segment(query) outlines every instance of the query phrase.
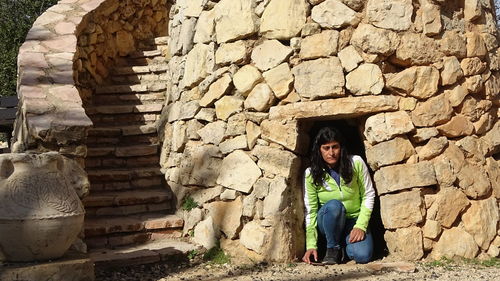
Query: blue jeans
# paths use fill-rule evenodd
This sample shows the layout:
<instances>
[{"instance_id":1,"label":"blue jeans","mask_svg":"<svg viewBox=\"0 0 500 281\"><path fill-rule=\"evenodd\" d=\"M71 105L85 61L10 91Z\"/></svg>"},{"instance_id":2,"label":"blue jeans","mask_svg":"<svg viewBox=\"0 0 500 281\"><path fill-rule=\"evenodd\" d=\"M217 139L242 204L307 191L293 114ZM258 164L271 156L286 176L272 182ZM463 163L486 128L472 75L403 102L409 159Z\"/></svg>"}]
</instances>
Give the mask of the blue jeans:
<instances>
[{"instance_id":1,"label":"blue jeans","mask_svg":"<svg viewBox=\"0 0 500 281\"><path fill-rule=\"evenodd\" d=\"M353 243L349 242L350 233L356 222L355 218L352 219L346 218L346 212L345 208L341 202L337 200L330 200L319 209L317 219L318 231L326 238L327 248L340 248L345 245L346 251L349 258L354 260L358 263L366 263L370 261L373 253L373 238L368 228L364 240Z\"/></svg>"}]
</instances>

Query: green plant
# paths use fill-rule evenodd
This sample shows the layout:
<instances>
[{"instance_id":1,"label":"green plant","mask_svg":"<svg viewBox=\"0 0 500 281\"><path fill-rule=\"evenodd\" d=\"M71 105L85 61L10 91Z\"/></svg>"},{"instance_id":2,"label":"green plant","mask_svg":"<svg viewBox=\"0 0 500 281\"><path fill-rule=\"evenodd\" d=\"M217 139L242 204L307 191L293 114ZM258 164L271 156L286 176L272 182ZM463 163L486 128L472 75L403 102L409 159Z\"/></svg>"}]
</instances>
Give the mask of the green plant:
<instances>
[{"instance_id":1,"label":"green plant","mask_svg":"<svg viewBox=\"0 0 500 281\"><path fill-rule=\"evenodd\" d=\"M197 207L198 207L198 203L191 197L189 196L185 198L184 198L183 202L181 206L182 209L184 210L189 211Z\"/></svg>"},{"instance_id":2,"label":"green plant","mask_svg":"<svg viewBox=\"0 0 500 281\"><path fill-rule=\"evenodd\" d=\"M210 249L204 254L203 259L205 261L207 261L214 264L225 264L230 263L230 258L224 252L220 246L219 242L214 247Z\"/></svg>"},{"instance_id":3,"label":"green plant","mask_svg":"<svg viewBox=\"0 0 500 281\"><path fill-rule=\"evenodd\" d=\"M190 250L187 254L187 258L190 260L194 259L198 254L199 254L197 250Z\"/></svg>"}]
</instances>

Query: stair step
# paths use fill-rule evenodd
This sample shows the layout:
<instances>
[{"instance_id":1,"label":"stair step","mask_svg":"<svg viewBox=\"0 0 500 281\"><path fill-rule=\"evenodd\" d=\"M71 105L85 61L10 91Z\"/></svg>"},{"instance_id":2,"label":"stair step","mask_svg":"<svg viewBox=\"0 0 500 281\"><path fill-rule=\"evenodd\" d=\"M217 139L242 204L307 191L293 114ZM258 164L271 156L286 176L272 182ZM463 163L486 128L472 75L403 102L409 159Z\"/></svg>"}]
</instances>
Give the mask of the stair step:
<instances>
[{"instance_id":1,"label":"stair step","mask_svg":"<svg viewBox=\"0 0 500 281\"><path fill-rule=\"evenodd\" d=\"M85 237L99 236L114 233L120 233L135 232L152 230L183 228L183 220L175 215L158 213L146 213L148 214L143 214L127 216L87 217L86 216L84 225L85 233Z\"/></svg>"},{"instance_id":2,"label":"stair step","mask_svg":"<svg viewBox=\"0 0 500 281\"><path fill-rule=\"evenodd\" d=\"M92 182L115 181L122 181L133 180L139 178L144 178L154 176L162 175L160 167L145 167L130 169L106 169L102 168L96 169L87 169L88 178Z\"/></svg>"},{"instance_id":3,"label":"stair step","mask_svg":"<svg viewBox=\"0 0 500 281\"><path fill-rule=\"evenodd\" d=\"M115 191L91 192L91 194L83 199L83 203L85 207L99 207L122 206L153 204L164 202L172 197L172 195L170 191L166 189L145 189L143 190Z\"/></svg>"},{"instance_id":4,"label":"stair step","mask_svg":"<svg viewBox=\"0 0 500 281\"><path fill-rule=\"evenodd\" d=\"M137 93L151 91L161 91L166 90L166 83L162 83L158 82L158 83L137 84L129 85L115 85L98 87L95 92L97 94L108 94L129 93Z\"/></svg>"},{"instance_id":5,"label":"stair step","mask_svg":"<svg viewBox=\"0 0 500 281\"><path fill-rule=\"evenodd\" d=\"M172 209L171 202L167 201L166 202L146 204L130 205L123 206L101 207L86 207L86 216L90 217L103 216L120 216L133 215L143 213L152 212L169 211Z\"/></svg>"},{"instance_id":6,"label":"stair step","mask_svg":"<svg viewBox=\"0 0 500 281\"><path fill-rule=\"evenodd\" d=\"M115 115L107 114L98 114L89 116L93 123L99 126L108 126L120 124L133 125L147 125L148 123L152 123L160 119L160 113L144 113L140 114L136 113L129 113L127 114L119 114Z\"/></svg>"},{"instance_id":7,"label":"stair step","mask_svg":"<svg viewBox=\"0 0 500 281\"><path fill-rule=\"evenodd\" d=\"M198 247L190 243L175 239L163 239L159 240L155 240L141 245L133 246L118 247L115 249L108 249L104 248L92 249L89 252L90 259L94 262L95 266L99 268L114 267L120 267L141 264L162 262L175 262L188 261L187 257L188 253L198 249Z\"/></svg>"},{"instance_id":8,"label":"stair step","mask_svg":"<svg viewBox=\"0 0 500 281\"><path fill-rule=\"evenodd\" d=\"M92 182L90 185L92 191L110 191L129 190L133 189L137 190L139 189L154 188L163 187L164 183L162 181L162 176L150 176L152 177L147 177L130 180L122 181L97 182Z\"/></svg>"},{"instance_id":9,"label":"stair step","mask_svg":"<svg viewBox=\"0 0 500 281\"><path fill-rule=\"evenodd\" d=\"M134 233L123 233L109 234L109 236L99 236L86 238L85 242L88 248L92 249L99 248L114 248L127 245L131 245L143 243L146 243L150 241L181 238L182 236L182 230L176 229L165 229L167 230L153 231Z\"/></svg>"},{"instance_id":10,"label":"stair step","mask_svg":"<svg viewBox=\"0 0 500 281\"><path fill-rule=\"evenodd\" d=\"M160 51L158 50L149 50L145 51L136 51L129 54L129 58L138 58L151 57L160 56L162 55Z\"/></svg>"},{"instance_id":11,"label":"stair step","mask_svg":"<svg viewBox=\"0 0 500 281\"><path fill-rule=\"evenodd\" d=\"M124 105L113 105L99 106L87 107L86 110L87 115L106 114L115 114L138 113L144 113L161 112L163 107L163 103L150 103L152 104Z\"/></svg>"},{"instance_id":12,"label":"stair step","mask_svg":"<svg viewBox=\"0 0 500 281\"><path fill-rule=\"evenodd\" d=\"M101 95L97 95L93 97L93 105L102 105L125 104L135 104L152 103L163 104L165 99L165 94L161 92L151 92L153 93L131 94L117 94Z\"/></svg>"},{"instance_id":13,"label":"stair step","mask_svg":"<svg viewBox=\"0 0 500 281\"><path fill-rule=\"evenodd\" d=\"M154 43L157 45L167 45L170 39L170 37L168 36L164 36L162 37L157 37L154 39Z\"/></svg>"},{"instance_id":14,"label":"stair step","mask_svg":"<svg viewBox=\"0 0 500 281\"><path fill-rule=\"evenodd\" d=\"M112 81L116 84L137 84L143 82L147 83L154 82L159 82L164 81L168 78L166 73L162 73L154 74L150 73L147 73L143 74L134 74L128 75L110 76L111 81Z\"/></svg>"},{"instance_id":15,"label":"stair step","mask_svg":"<svg viewBox=\"0 0 500 281\"><path fill-rule=\"evenodd\" d=\"M127 136L147 134L156 133L156 126L153 122L148 124L139 125L117 126L95 127L89 129L88 134L89 137L110 137Z\"/></svg>"},{"instance_id":16,"label":"stair step","mask_svg":"<svg viewBox=\"0 0 500 281\"><path fill-rule=\"evenodd\" d=\"M113 157L109 156L103 157L87 157L85 160L85 167L89 168L113 168L111 167L122 168L129 167L129 168L149 166L158 165L160 160L159 155L148 155L150 156L127 157L128 158L120 157Z\"/></svg>"}]
</instances>

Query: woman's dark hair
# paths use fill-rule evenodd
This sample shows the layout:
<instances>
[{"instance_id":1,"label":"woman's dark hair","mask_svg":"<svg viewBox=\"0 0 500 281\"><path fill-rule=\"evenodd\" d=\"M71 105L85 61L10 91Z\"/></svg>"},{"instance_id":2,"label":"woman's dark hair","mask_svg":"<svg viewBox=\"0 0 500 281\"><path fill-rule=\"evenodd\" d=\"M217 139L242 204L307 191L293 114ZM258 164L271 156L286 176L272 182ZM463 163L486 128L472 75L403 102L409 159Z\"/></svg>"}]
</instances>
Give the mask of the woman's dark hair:
<instances>
[{"instance_id":1,"label":"woman's dark hair","mask_svg":"<svg viewBox=\"0 0 500 281\"><path fill-rule=\"evenodd\" d=\"M322 157L320 149L321 145L329 142L336 141L340 144L340 156L339 160L338 171L341 176L347 183L351 182L353 175L353 170L345 140L341 133L336 128L329 126L320 129L314 139L311 154L311 165L310 169L314 184L318 186L322 185L324 178L325 178L328 167Z\"/></svg>"}]
</instances>

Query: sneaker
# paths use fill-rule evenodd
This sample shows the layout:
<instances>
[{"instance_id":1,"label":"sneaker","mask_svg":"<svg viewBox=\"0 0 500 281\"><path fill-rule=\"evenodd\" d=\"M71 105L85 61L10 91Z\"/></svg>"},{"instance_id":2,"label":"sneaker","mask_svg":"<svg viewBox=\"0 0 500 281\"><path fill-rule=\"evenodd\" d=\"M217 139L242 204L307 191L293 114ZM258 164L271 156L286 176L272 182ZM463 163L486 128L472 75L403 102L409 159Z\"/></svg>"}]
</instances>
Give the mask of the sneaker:
<instances>
[{"instance_id":1,"label":"sneaker","mask_svg":"<svg viewBox=\"0 0 500 281\"><path fill-rule=\"evenodd\" d=\"M326 251L325 257L323 259L322 263L325 264L340 264L341 250L340 248L328 248Z\"/></svg>"}]
</instances>

